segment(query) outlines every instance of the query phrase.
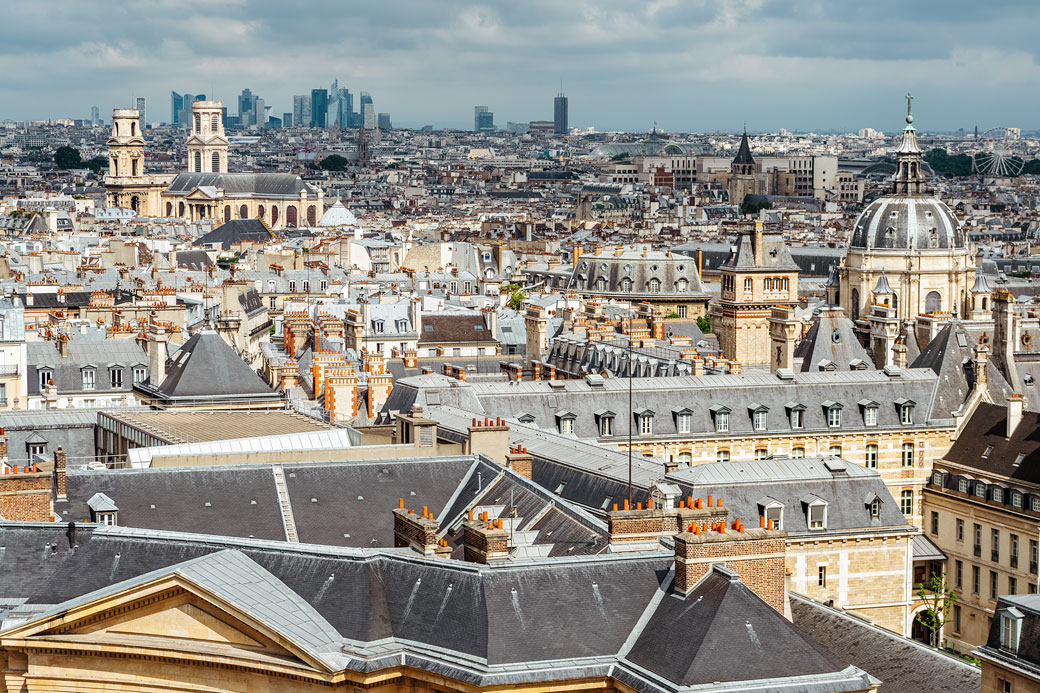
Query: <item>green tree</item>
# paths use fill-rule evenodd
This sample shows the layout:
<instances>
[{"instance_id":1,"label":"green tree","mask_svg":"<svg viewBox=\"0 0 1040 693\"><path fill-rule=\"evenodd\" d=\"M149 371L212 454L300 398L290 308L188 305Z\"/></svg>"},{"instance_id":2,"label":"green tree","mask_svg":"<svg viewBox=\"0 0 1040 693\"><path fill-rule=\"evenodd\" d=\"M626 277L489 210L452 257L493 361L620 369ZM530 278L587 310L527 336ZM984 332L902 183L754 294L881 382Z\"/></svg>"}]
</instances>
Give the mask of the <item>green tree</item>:
<instances>
[{"instance_id":1,"label":"green tree","mask_svg":"<svg viewBox=\"0 0 1040 693\"><path fill-rule=\"evenodd\" d=\"M950 620L950 615L956 596L949 587L945 573L934 573L930 575L928 583L923 583L918 586L917 596L925 604L925 608L916 615L915 621L929 629L931 645L939 648L939 640L942 626Z\"/></svg>"},{"instance_id":2,"label":"green tree","mask_svg":"<svg viewBox=\"0 0 1040 693\"><path fill-rule=\"evenodd\" d=\"M696 321L698 327L702 333L707 334L711 332L710 316L706 314L702 316L697 318Z\"/></svg>"},{"instance_id":3,"label":"green tree","mask_svg":"<svg viewBox=\"0 0 1040 693\"><path fill-rule=\"evenodd\" d=\"M525 296L520 285L515 283L504 286L500 289L500 293L507 294L509 295L507 303L513 310L519 310L522 302L525 298Z\"/></svg>"},{"instance_id":4,"label":"green tree","mask_svg":"<svg viewBox=\"0 0 1040 693\"><path fill-rule=\"evenodd\" d=\"M59 169L70 169L80 167L82 163L79 151L73 147L63 146L57 149L54 156L54 162Z\"/></svg>"},{"instance_id":5,"label":"green tree","mask_svg":"<svg viewBox=\"0 0 1040 693\"><path fill-rule=\"evenodd\" d=\"M345 157L334 154L323 159L319 164L320 168L327 171L345 171L349 162Z\"/></svg>"},{"instance_id":6,"label":"green tree","mask_svg":"<svg viewBox=\"0 0 1040 693\"><path fill-rule=\"evenodd\" d=\"M94 173L97 174L103 169L108 167L108 160L104 157L98 156L90 159L83 163L86 167Z\"/></svg>"},{"instance_id":7,"label":"green tree","mask_svg":"<svg viewBox=\"0 0 1040 693\"><path fill-rule=\"evenodd\" d=\"M761 200L757 202L745 199L740 208L741 214L748 215L754 215L763 209L771 209L771 203L767 200Z\"/></svg>"}]
</instances>

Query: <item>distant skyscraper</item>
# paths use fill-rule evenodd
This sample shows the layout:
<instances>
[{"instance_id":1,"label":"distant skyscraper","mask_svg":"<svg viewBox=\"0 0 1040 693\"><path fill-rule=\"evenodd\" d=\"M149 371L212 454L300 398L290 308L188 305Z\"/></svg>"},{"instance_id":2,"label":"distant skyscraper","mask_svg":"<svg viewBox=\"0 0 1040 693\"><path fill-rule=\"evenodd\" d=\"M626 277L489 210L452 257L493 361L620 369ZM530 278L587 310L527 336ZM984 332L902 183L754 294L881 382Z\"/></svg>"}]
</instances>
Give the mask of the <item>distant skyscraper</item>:
<instances>
[{"instance_id":1,"label":"distant skyscraper","mask_svg":"<svg viewBox=\"0 0 1040 693\"><path fill-rule=\"evenodd\" d=\"M311 97L307 95L295 95L294 99L293 124L299 127L309 127L311 122Z\"/></svg>"},{"instance_id":2,"label":"distant skyscraper","mask_svg":"<svg viewBox=\"0 0 1040 693\"><path fill-rule=\"evenodd\" d=\"M389 113L379 113L377 117L377 125L380 130L388 130L392 129L391 118Z\"/></svg>"},{"instance_id":3,"label":"distant skyscraper","mask_svg":"<svg viewBox=\"0 0 1040 693\"><path fill-rule=\"evenodd\" d=\"M239 120L242 127L247 127L256 123L255 98L249 88L244 88L238 98L238 110Z\"/></svg>"},{"instance_id":4,"label":"distant skyscraper","mask_svg":"<svg viewBox=\"0 0 1040 693\"><path fill-rule=\"evenodd\" d=\"M146 100L143 96L136 99L136 106L139 113L139 128L142 133L144 132L146 125Z\"/></svg>"},{"instance_id":5,"label":"distant skyscraper","mask_svg":"<svg viewBox=\"0 0 1040 693\"><path fill-rule=\"evenodd\" d=\"M294 114L290 112L284 112L282 118L282 128L289 128L293 126L294 120Z\"/></svg>"},{"instance_id":6,"label":"distant skyscraper","mask_svg":"<svg viewBox=\"0 0 1040 693\"><path fill-rule=\"evenodd\" d=\"M328 90L321 88L319 89L312 89L311 96L311 120L310 125L313 127L325 128L327 124Z\"/></svg>"},{"instance_id":7,"label":"distant skyscraper","mask_svg":"<svg viewBox=\"0 0 1040 693\"><path fill-rule=\"evenodd\" d=\"M376 114L371 96L368 92L362 91L360 94L359 104L362 121L366 129L374 129L376 126Z\"/></svg>"},{"instance_id":8,"label":"distant skyscraper","mask_svg":"<svg viewBox=\"0 0 1040 693\"><path fill-rule=\"evenodd\" d=\"M192 104L196 101L202 101L206 100L205 94L200 94L194 95L186 93L180 97L181 109L177 112L178 114L176 122L180 124L190 126L192 118Z\"/></svg>"},{"instance_id":9,"label":"distant skyscraper","mask_svg":"<svg viewBox=\"0 0 1040 693\"><path fill-rule=\"evenodd\" d=\"M183 96L175 91L171 91L171 124L177 125L180 121L180 117L183 106Z\"/></svg>"},{"instance_id":10,"label":"distant skyscraper","mask_svg":"<svg viewBox=\"0 0 1040 693\"><path fill-rule=\"evenodd\" d=\"M481 129L481 116L489 112L488 106L474 106L474 131L478 133Z\"/></svg>"},{"instance_id":11,"label":"distant skyscraper","mask_svg":"<svg viewBox=\"0 0 1040 693\"><path fill-rule=\"evenodd\" d=\"M100 124L100 111L98 106L91 106L91 124L96 125Z\"/></svg>"},{"instance_id":12,"label":"distant skyscraper","mask_svg":"<svg viewBox=\"0 0 1040 693\"><path fill-rule=\"evenodd\" d=\"M560 135L569 133L568 120L568 99L563 93L561 88L560 94L554 100L554 133Z\"/></svg>"}]
</instances>

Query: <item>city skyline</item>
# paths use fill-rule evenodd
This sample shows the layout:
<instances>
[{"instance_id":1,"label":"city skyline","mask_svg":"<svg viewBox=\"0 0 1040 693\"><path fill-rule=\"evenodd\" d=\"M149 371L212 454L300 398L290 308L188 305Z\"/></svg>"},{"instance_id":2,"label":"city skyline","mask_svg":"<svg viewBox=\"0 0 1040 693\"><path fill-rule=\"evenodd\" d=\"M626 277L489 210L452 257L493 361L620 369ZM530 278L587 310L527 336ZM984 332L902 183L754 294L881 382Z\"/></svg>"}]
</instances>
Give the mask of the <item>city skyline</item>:
<instances>
[{"instance_id":1,"label":"city skyline","mask_svg":"<svg viewBox=\"0 0 1040 693\"><path fill-rule=\"evenodd\" d=\"M170 90L193 89L230 104L245 86L265 95L276 114L292 110L292 96L337 78L353 92L371 91L380 110L395 114L395 125L467 128L474 104L487 104L500 122L551 119L553 97L561 77L571 102L570 125L605 130L647 131L655 120L666 131L732 131L746 120L751 130L856 130L863 127L893 130L890 102L908 90L917 95L922 127L938 130L1001 126L1036 129L1040 94L1031 87L1040 77L1037 52L1030 33L1040 12L1033 3L932 3L805 7L769 2L742 2L708 7L661 1L632 8L620 3L532 3L514 7L460 2L394 3L347 14L338 3L314 2L303 11L272 2L247 0L221 5L197 2L159 4L124 20L103 3L90 0L71 6L43 0L12 5L5 26L6 78L0 88L0 119L87 117L90 107L129 107L142 95L152 104L166 103Z\"/></svg>"}]
</instances>

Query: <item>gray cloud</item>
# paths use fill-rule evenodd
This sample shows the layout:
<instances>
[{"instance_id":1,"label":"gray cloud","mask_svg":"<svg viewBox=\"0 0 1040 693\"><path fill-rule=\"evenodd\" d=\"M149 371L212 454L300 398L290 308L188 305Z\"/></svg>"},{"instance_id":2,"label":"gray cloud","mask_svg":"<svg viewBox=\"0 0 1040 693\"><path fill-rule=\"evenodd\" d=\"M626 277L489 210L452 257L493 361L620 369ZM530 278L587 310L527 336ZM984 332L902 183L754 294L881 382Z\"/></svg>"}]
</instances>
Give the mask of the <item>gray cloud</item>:
<instances>
[{"instance_id":1,"label":"gray cloud","mask_svg":"<svg viewBox=\"0 0 1040 693\"><path fill-rule=\"evenodd\" d=\"M735 130L746 119L751 129L895 128L899 126L902 93L914 91L919 124L926 129L1003 125L1036 128L1040 52L1032 32L1040 23L1040 5L1033 0L989 3L879 0L872 2L715 0L530 0L523 2L408 0L366 4L329 0L289 3L282 0L156 0L114 4L102 0L8 2L0 29L0 118L83 117L93 104L108 109L129 104L132 96L148 97L150 120L169 119L169 90L207 93L230 103L248 85L279 113L291 109L291 96L339 79L342 86L371 92L378 110L391 112L396 123L467 126L475 103L490 105L498 122L551 117L551 101L561 77L571 101L572 124L609 129L647 130L653 121L670 130Z\"/></svg>"}]
</instances>

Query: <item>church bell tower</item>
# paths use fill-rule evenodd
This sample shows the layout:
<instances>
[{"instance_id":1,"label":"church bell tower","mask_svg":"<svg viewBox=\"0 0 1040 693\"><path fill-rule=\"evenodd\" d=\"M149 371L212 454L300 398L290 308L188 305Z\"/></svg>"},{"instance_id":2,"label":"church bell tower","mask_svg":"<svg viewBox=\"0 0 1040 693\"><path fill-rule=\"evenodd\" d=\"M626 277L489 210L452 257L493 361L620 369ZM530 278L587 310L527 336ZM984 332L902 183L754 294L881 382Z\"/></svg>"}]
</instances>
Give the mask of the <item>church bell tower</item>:
<instances>
[{"instance_id":1,"label":"church bell tower","mask_svg":"<svg viewBox=\"0 0 1040 693\"><path fill-rule=\"evenodd\" d=\"M222 101L195 101L192 106L191 131L186 143L188 158L188 172L193 173L224 173L228 172L227 161L229 143L224 133Z\"/></svg>"}]
</instances>

